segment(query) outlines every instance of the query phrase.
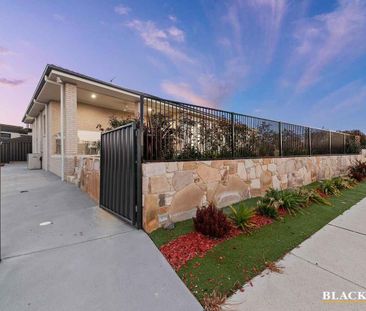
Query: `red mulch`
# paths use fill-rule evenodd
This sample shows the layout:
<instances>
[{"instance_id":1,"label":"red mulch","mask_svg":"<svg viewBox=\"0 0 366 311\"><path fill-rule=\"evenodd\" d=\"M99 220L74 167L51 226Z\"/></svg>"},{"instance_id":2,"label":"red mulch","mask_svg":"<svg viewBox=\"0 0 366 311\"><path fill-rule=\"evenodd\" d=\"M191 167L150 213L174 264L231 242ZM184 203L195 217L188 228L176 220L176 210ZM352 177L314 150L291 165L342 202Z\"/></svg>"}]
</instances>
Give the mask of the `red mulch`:
<instances>
[{"instance_id":1,"label":"red mulch","mask_svg":"<svg viewBox=\"0 0 366 311\"><path fill-rule=\"evenodd\" d=\"M259 215L254 215L251 219L251 224L257 229L269 224L272 224L273 222L274 221L270 218L265 216Z\"/></svg>"},{"instance_id":2,"label":"red mulch","mask_svg":"<svg viewBox=\"0 0 366 311\"><path fill-rule=\"evenodd\" d=\"M190 260L196 257L202 257L211 249L215 246L224 241L237 236L244 232L236 228L232 228L228 235L223 238L219 239L214 239L197 232L192 232L185 235L179 237L162 246L160 250L174 269L177 271L185 264ZM251 222L254 226L255 230L266 225L273 223L273 220L267 217L259 215L252 216Z\"/></svg>"},{"instance_id":3,"label":"red mulch","mask_svg":"<svg viewBox=\"0 0 366 311\"><path fill-rule=\"evenodd\" d=\"M160 250L174 269L177 271L188 261L196 257L202 257L212 248L221 242L236 236L242 233L240 230L233 228L226 237L219 239L214 239L197 232L192 232L185 235L181 236L174 240L162 246Z\"/></svg>"},{"instance_id":4,"label":"red mulch","mask_svg":"<svg viewBox=\"0 0 366 311\"><path fill-rule=\"evenodd\" d=\"M278 213L280 217L283 217L287 215L288 213L286 209L281 207L281 208L278 209Z\"/></svg>"},{"instance_id":5,"label":"red mulch","mask_svg":"<svg viewBox=\"0 0 366 311\"><path fill-rule=\"evenodd\" d=\"M327 198L328 196L320 190L318 189L315 191L323 198Z\"/></svg>"}]
</instances>

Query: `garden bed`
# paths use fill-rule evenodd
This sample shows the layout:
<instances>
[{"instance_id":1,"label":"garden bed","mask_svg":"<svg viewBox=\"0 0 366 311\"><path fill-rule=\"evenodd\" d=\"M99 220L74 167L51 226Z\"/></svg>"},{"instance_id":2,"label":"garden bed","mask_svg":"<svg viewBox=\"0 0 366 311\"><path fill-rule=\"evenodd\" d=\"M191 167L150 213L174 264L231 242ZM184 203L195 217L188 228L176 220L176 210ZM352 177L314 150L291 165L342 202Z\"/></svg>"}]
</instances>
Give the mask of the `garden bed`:
<instances>
[{"instance_id":1,"label":"garden bed","mask_svg":"<svg viewBox=\"0 0 366 311\"><path fill-rule=\"evenodd\" d=\"M278 260L333 219L351 207L366 196L366 182L361 182L352 189L343 190L340 196L328 197L333 206L313 204L294 216L284 214L282 218L249 234L240 234L230 238L219 241L215 240L213 244L203 248L202 253L197 253L175 267L178 274L195 296L202 302L204 296L215 291L226 295L230 294L266 268L266 263ZM170 231L159 229L151 234L151 238L158 246L167 251L168 242L171 246L178 239L194 232L192 220L189 220L176 224L176 228ZM248 206L255 206L256 198L245 201Z\"/></svg>"}]
</instances>

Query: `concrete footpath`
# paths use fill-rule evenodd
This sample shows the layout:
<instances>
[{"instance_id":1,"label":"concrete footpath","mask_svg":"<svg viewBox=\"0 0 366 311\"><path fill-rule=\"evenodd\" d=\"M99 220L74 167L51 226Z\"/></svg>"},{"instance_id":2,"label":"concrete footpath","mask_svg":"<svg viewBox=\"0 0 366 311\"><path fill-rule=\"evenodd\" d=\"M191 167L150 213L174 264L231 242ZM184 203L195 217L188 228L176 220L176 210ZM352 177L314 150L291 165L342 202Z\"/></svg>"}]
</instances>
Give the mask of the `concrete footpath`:
<instances>
[{"instance_id":1,"label":"concrete footpath","mask_svg":"<svg viewBox=\"0 0 366 311\"><path fill-rule=\"evenodd\" d=\"M179 278L146 234L142 231L136 230L100 208L84 193L74 186L60 181L55 175L41 171L28 171L23 163L7 165L1 169L2 177L2 261L0 265L0 311L32 310L37 311L77 311L81 310L94 311L104 311L185 310L202 311L201 306Z\"/></svg>"},{"instance_id":2,"label":"concrete footpath","mask_svg":"<svg viewBox=\"0 0 366 311\"><path fill-rule=\"evenodd\" d=\"M246 284L243 292L239 291L227 300L226 310L283 311L332 310L366 310L366 301L346 302L326 302L322 300L324 291L336 292L338 296L343 292L357 291L366 292L366 198L335 219L284 257L277 265L283 267L283 274L266 271L252 280L252 285Z\"/></svg>"}]
</instances>

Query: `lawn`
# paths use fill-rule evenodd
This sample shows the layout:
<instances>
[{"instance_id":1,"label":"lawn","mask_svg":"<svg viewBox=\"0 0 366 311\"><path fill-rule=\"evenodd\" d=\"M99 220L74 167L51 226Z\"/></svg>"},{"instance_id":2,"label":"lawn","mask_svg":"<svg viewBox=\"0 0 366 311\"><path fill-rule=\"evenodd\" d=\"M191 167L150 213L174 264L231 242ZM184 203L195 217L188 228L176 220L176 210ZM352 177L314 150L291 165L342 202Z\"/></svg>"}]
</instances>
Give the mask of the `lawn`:
<instances>
[{"instance_id":1,"label":"lawn","mask_svg":"<svg viewBox=\"0 0 366 311\"><path fill-rule=\"evenodd\" d=\"M366 196L366 181L358 184L352 189L343 191L341 196L329 198L333 206L318 205L314 204L294 216L287 215L281 221L277 221L256 231L249 235L241 235L226 241L213 248L202 258L193 258L177 272L195 296L201 301L205 293L211 294L213 290L229 295L238 288L266 268L265 262L274 262L278 260L329 222ZM159 229L151 234L151 238L159 247L167 242L193 230L193 225L191 219L177 224L175 229L170 231ZM257 199L246 200L248 206L254 206Z\"/></svg>"}]
</instances>

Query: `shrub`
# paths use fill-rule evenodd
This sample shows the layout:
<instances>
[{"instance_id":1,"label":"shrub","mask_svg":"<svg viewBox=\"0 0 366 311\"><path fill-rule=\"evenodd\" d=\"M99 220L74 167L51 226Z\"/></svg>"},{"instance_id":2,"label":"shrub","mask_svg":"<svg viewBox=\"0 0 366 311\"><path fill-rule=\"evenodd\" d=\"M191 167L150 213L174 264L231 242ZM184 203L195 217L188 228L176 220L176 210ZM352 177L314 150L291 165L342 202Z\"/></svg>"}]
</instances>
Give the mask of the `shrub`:
<instances>
[{"instance_id":1,"label":"shrub","mask_svg":"<svg viewBox=\"0 0 366 311\"><path fill-rule=\"evenodd\" d=\"M252 227L250 223L250 219L254 216L255 213L253 209L245 206L244 203L239 203L236 207L230 206L231 212L230 217L237 227L238 227L244 231L248 230Z\"/></svg>"},{"instance_id":2,"label":"shrub","mask_svg":"<svg viewBox=\"0 0 366 311\"><path fill-rule=\"evenodd\" d=\"M287 210L289 214L294 214L301 209L301 208L306 206L306 199L302 195L297 192L289 190L285 190L283 191L282 192L282 200L283 202L282 207Z\"/></svg>"},{"instance_id":3,"label":"shrub","mask_svg":"<svg viewBox=\"0 0 366 311\"><path fill-rule=\"evenodd\" d=\"M196 212L196 217L193 218L194 227L196 231L208 236L216 238L221 238L225 236L230 230L232 226L230 222L226 216L222 211L217 209L211 202L207 207L198 208Z\"/></svg>"},{"instance_id":4,"label":"shrub","mask_svg":"<svg viewBox=\"0 0 366 311\"><path fill-rule=\"evenodd\" d=\"M340 190L337 188L333 180L323 180L325 181L321 181L318 188L320 191L326 195L336 195L336 196L340 194Z\"/></svg>"},{"instance_id":5,"label":"shrub","mask_svg":"<svg viewBox=\"0 0 366 311\"><path fill-rule=\"evenodd\" d=\"M356 161L353 165L349 167L349 177L358 181L362 181L365 177L366 179L366 162Z\"/></svg>"},{"instance_id":6,"label":"shrub","mask_svg":"<svg viewBox=\"0 0 366 311\"><path fill-rule=\"evenodd\" d=\"M278 218L279 215L278 210L273 204L274 200L264 199L258 200L256 210L258 214L264 216L275 219Z\"/></svg>"},{"instance_id":7,"label":"shrub","mask_svg":"<svg viewBox=\"0 0 366 311\"><path fill-rule=\"evenodd\" d=\"M286 209L289 214L294 214L306 205L306 199L299 193L295 191L291 190L281 190L269 189L266 193L263 202L267 203L277 209L282 208Z\"/></svg>"},{"instance_id":8,"label":"shrub","mask_svg":"<svg viewBox=\"0 0 366 311\"><path fill-rule=\"evenodd\" d=\"M337 177L332 179L334 186L339 190L349 189L353 188L354 184L354 180L351 179L347 177Z\"/></svg>"},{"instance_id":9,"label":"shrub","mask_svg":"<svg viewBox=\"0 0 366 311\"><path fill-rule=\"evenodd\" d=\"M301 188L298 190L300 195L306 200L306 204L309 205L312 203L318 204L331 206L331 203L319 194L316 190L312 189L311 190L309 189Z\"/></svg>"},{"instance_id":10,"label":"shrub","mask_svg":"<svg viewBox=\"0 0 366 311\"><path fill-rule=\"evenodd\" d=\"M307 204L307 198L303 194L296 191L290 190L277 190L270 188L272 189L267 190L265 195L262 199L257 202L257 211L259 214L273 218L278 218L278 209L281 208L285 209L290 214L294 214Z\"/></svg>"}]
</instances>

